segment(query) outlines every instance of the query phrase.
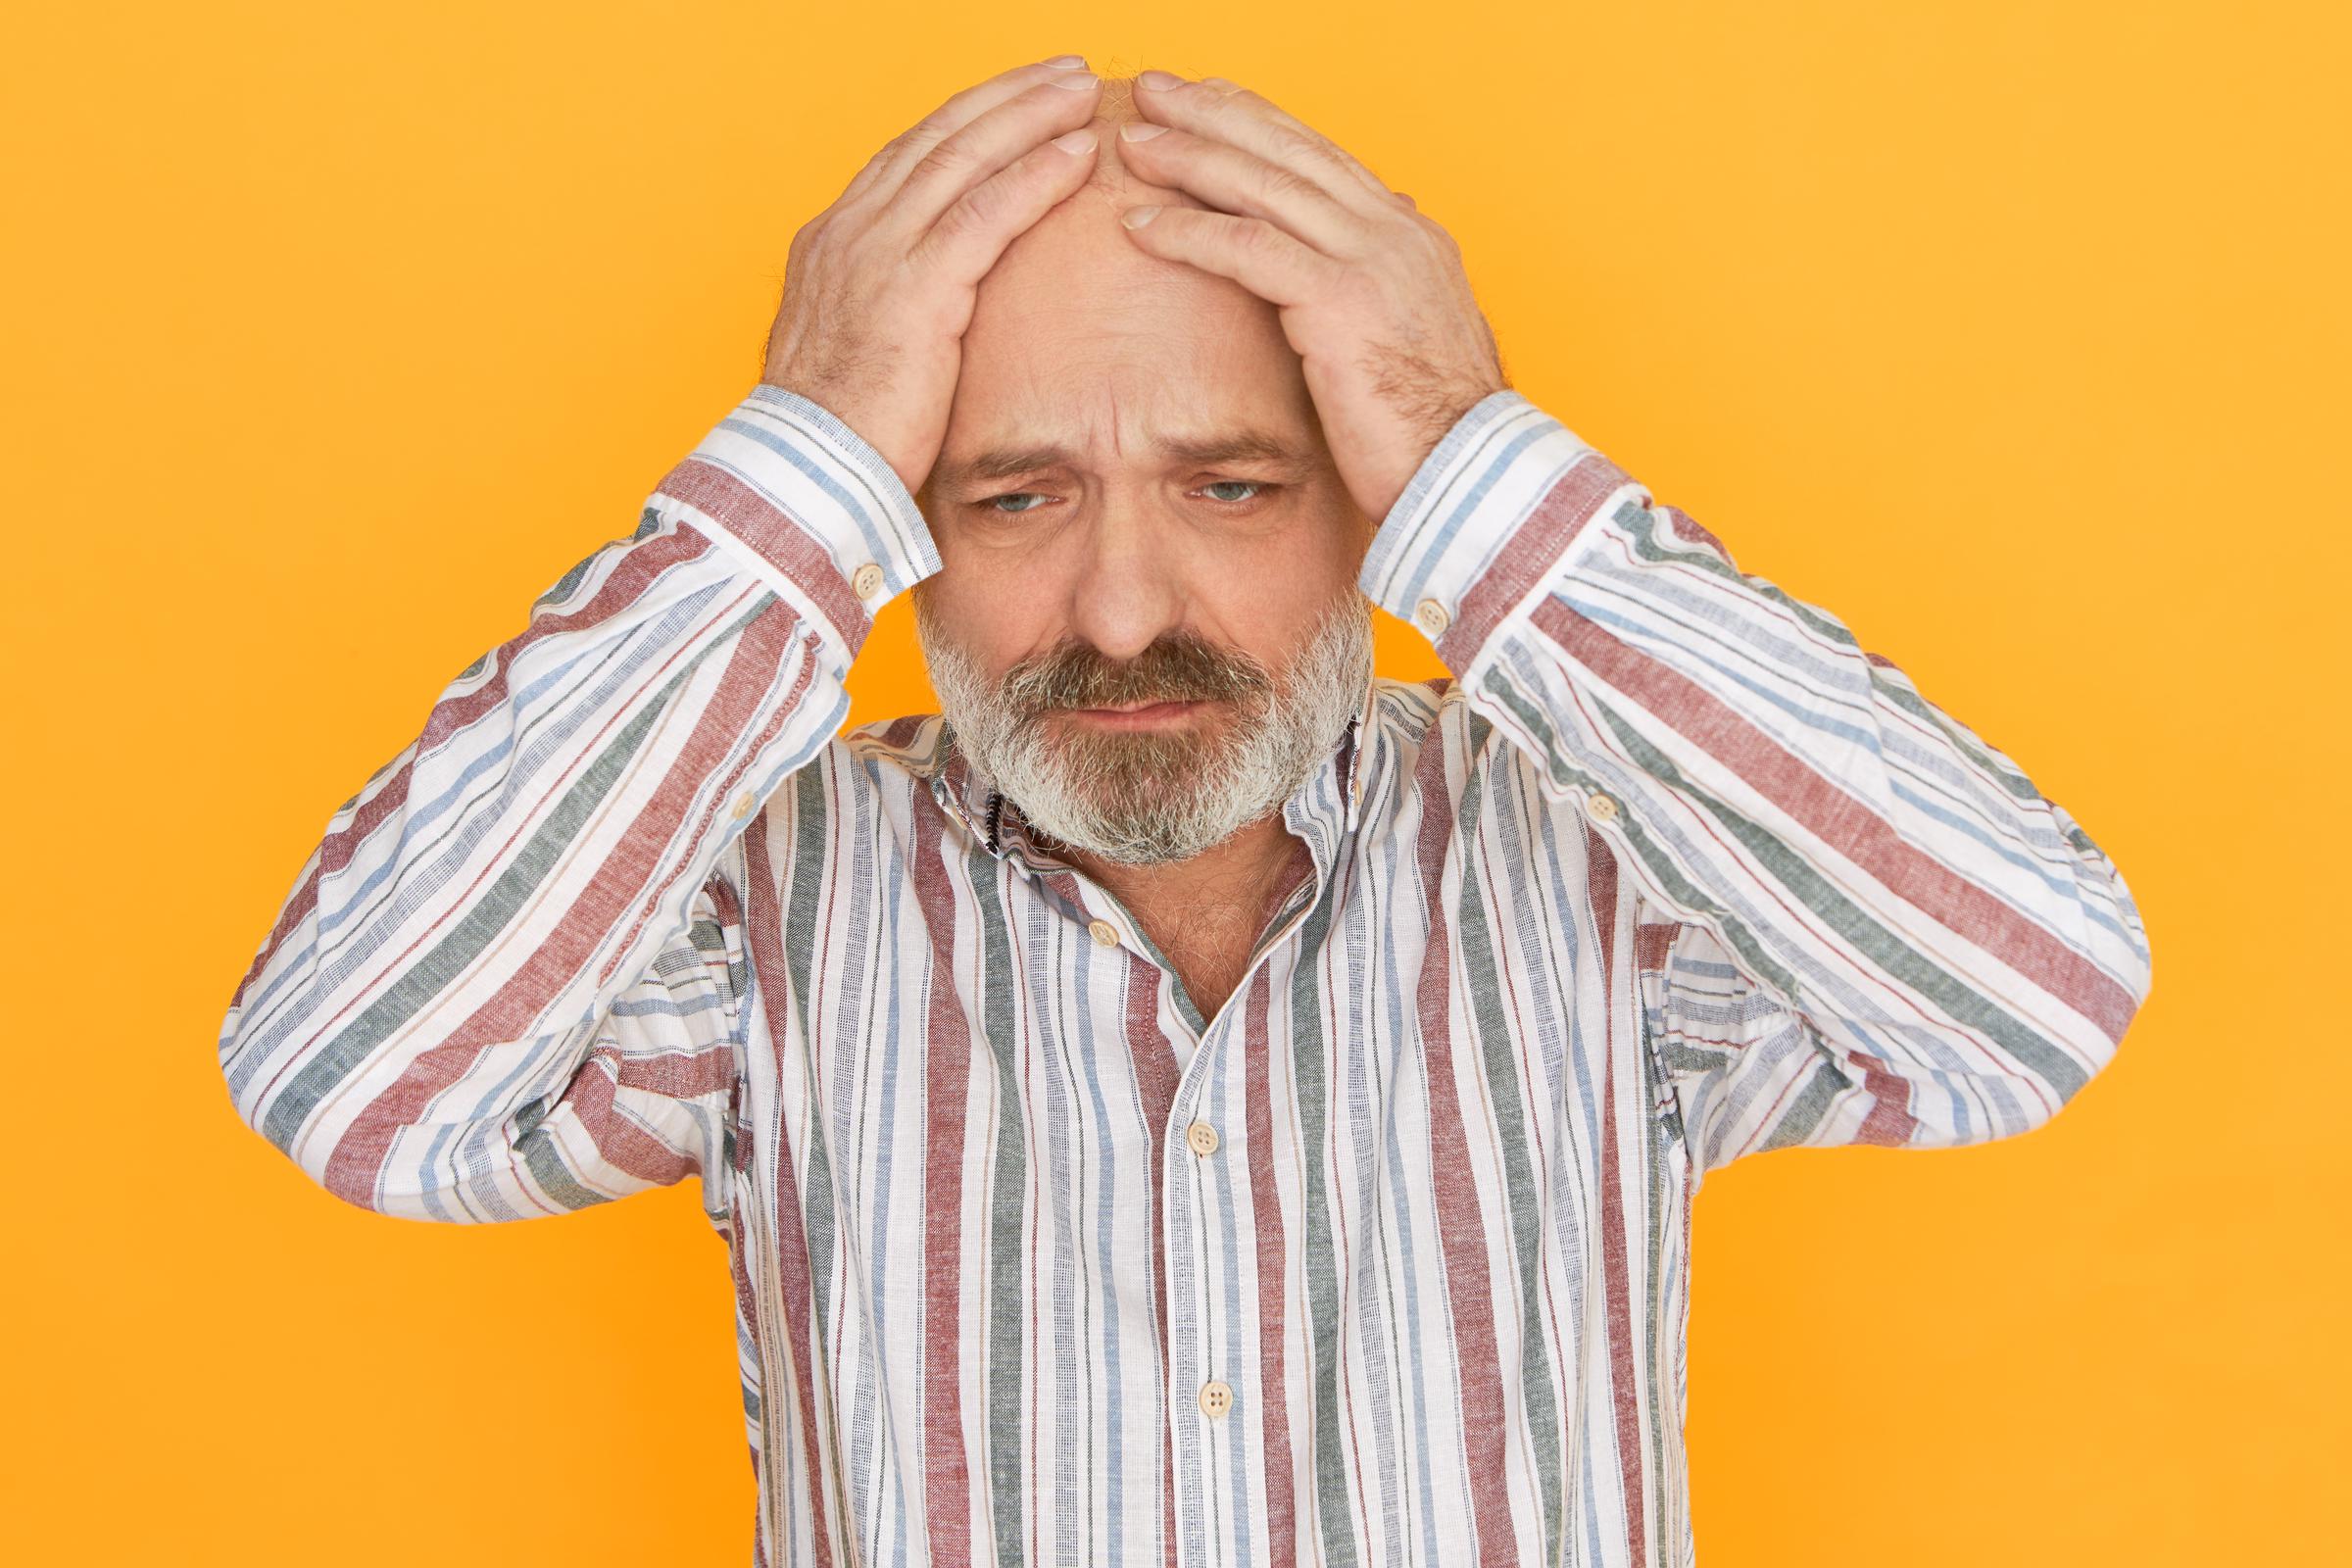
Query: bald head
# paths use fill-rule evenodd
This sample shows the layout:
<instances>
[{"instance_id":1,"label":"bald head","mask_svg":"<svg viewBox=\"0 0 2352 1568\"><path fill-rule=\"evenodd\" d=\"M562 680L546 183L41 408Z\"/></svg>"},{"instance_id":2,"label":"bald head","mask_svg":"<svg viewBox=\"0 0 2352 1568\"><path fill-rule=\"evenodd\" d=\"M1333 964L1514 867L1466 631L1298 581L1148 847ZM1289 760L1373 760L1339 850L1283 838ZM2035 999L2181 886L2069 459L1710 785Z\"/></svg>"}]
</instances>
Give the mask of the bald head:
<instances>
[{"instance_id":1,"label":"bald head","mask_svg":"<svg viewBox=\"0 0 2352 1568\"><path fill-rule=\"evenodd\" d=\"M1276 308L1230 279L1147 254L1130 239L1118 217L1133 206L1203 207L1184 191L1145 183L1128 171L1117 149L1117 127L1142 119L1134 108L1129 78L1105 79L1094 127L1099 136L1097 169L1087 183L1012 241L978 286L974 316L963 336L961 371L935 481L968 473L975 464L1002 477L1004 454L1053 446L1109 457L1129 453L1137 440L1155 434L1197 435L1208 424L1280 420L1320 446L1298 358L1283 335Z\"/></svg>"},{"instance_id":2,"label":"bald head","mask_svg":"<svg viewBox=\"0 0 2352 1568\"><path fill-rule=\"evenodd\" d=\"M953 647L983 684L1050 652L1080 647L1115 663L1194 638L1283 672L1338 608L1361 615L1353 584L1368 531L1333 466L1298 354L1285 337L1277 308L1232 280L1144 252L1118 219L1130 206L1203 207L1202 201L1133 177L1118 152L1117 127L1138 119L1126 81L1106 81L1100 100L1095 175L1010 243L977 287L942 451L920 496L944 568L914 589L927 653ZM1201 747L1217 744L1213 727L1194 728Z\"/></svg>"}]
</instances>

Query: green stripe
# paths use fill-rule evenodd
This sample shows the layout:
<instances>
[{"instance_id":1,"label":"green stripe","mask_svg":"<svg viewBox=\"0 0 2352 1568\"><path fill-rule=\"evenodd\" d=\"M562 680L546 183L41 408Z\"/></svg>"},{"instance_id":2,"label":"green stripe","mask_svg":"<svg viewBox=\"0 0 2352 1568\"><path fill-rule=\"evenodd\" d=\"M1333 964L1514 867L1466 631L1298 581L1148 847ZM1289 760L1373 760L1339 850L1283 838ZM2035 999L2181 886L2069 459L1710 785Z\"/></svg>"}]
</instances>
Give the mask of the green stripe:
<instances>
[{"instance_id":1,"label":"green stripe","mask_svg":"<svg viewBox=\"0 0 2352 1568\"><path fill-rule=\"evenodd\" d=\"M815 944L798 935L811 930L822 884L827 807L821 768L808 765L792 775L794 835L793 862L780 930L801 1040L814 1042L808 1011L812 983L810 968ZM830 1341L830 1288L836 1238L836 1214L825 1111L814 1075L815 1052L803 1052L804 1100L808 1108L805 1129L808 1154L807 1177L800 1190L812 1309L811 1368L817 1377ZM838 1457L842 1450L837 1411L830 1399L814 1401L825 1446L837 1457L833 1475L839 1481ZM790 1147L775 1151L780 1162L794 1157ZM836 1494L836 1512L848 1496L845 1489ZM783 1215L778 1223L790 1224L793 1216Z\"/></svg>"},{"instance_id":2,"label":"green stripe","mask_svg":"<svg viewBox=\"0 0 2352 1568\"><path fill-rule=\"evenodd\" d=\"M1818 635L1862 655L1864 651L1851 630L1812 605L1791 596L1775 584L1740 572L1712 549L1684 543L1660 545L1652 512L1628 502L1613 518L1631 539L1639 558L1705 570L1783 607ZM1876 693L1943 733L1959 753L2015 799L2039 802L2040 793L2011 761L1985 750L1957 729L1949 717L1867 657L1862 662Z\"/></svg>"},{"instance_id":3,"label":"green stripe","mask_svg":"<svg viewBox=\"0 0 2352 1568\"><path fill-rule=\"evenodd\" d=\"M548 1113L548 1102L542 1099L525 1105L518 1114L514 1148L537 1183L560 1207L575 1210L612 1200L611 1196L580 1185L570 1167L559 1155L552 1138L538 1135L538 1127Z\"/></svg>"},{"instance_id":4,"label":"green stripe","mask_svg":"<svg viewBox=\"0 0 2352 1568\"><path fill-rule=\"evenodd\" d=\"M1025 1392L1022 1378L1024 1303L1021 1288L1026 1160L1016 1062L1019 1041L1015 1026L1010 932L997 888L1002 867L976 840L967 853L967 865L978 908L983 964L981 995L983 1024L997 1066L999 1097L994 1158L996 1174L991 1200L988 1451L998 1562L1009 1565L1023 1562L1023 1481L1021 1444Z\"/></svg>"},{"instance_id":5,"label":"green stripe","mask_svg":"<svg viewBox=\"0 0 2352 1568\"><path fill-rule=\"evenodd\" d=\"M1457 913L1474 1035L1495 1119L1504 1171L1503 1194L1520 1290L1522 1390L1544 1506L1545 1561L1557 1560L1567 1505L1565 1479L1556 1428L1557 1412L1541 1302L1542 1192L1527 1145L1513 1027L1503 1005L1503 988L1494 961L1490 922L1479 877L1465 874ZM1456 835L1465 863L1475 867L1477 820L1485 803L1485 772L1473 771L1457 805ZM1479 756L1494 728L1491 720L1473 713L1468 728L1469 754Z\"/></svg>"},{"instance_id":6,"label":"green stripe","mask_svg":"<svg viewBox=\"0 0 2352 1568\"><path fill-rule=\"evenodd\" d=\"M425 956L411 967L345 1030L312 1055L273 1101L261 1129L279 1150L288 1152L309 1112L373 1054L386 1039L466 971L506 929L516 912L550 874L628 765L641 743L707 657L728 650L738 634L766 612L776 596L763 592L754 605L686 663L620 730L548 814L509 867ZM544 1101L522 1108L533 1126L544 1112Z\"/></svg>"},{"instance_id":7,"label":"green stripe","mask_svg":"<svg viewBox=\"0 0 2352 1568\"><path fill-rule=\"evenodd\" d=\"M1662 1200L1667 1192L1665 1140L1671 1133L1662 1120L1646 1116L1644 1207L1647 1239L1643 1311L1638 1327L1645 1350L1640 1362L1650 1393L1649 1408L1657 1412L1671 1396L1671 1367L1660 1368L1659 1352L1669 1342L1662 1338L1666 1205ZM1642 1423L1649 1449L1646 1471L1662 1505L1648 1516L1653 1530L1664 1531L1672 1524L1666 1485L1665 1421L1654 1418ZM1640 1065L1642 1104L1655 1104L1659 1086L1653 1080L1654 1061L1643 1052ZM1668 1539L1656 1547L1662 1556L1679 1549L1679 1543Z\"/></svg>"},{"instance_id":8,"label":"green stripe","mask_svg":"<svg viewBox=\"0 0 2352 1568\"><path fill-rule=\"evenodd\" d=\"M1934 1001L1947 1015L1982 1032L2034 1073L2064 1101L2086 1081L2081 1068L2054 1044L1928 958L1849 900L1783 841L1690 781L1613 709L1588 691L1587 696L1642 772L1715 818L1756 858L1781 886L1871 961L1914 994ZM1617 820L1634 852L1671 900L1716 917L1725 942L1743 959L1750 976L1770 986L1789 1005L1802 1008L1796 980L1753 930L1682 875L1663 846L1642 829L1636 812L1625 812ZM1518 717L1543 748L1549 776L1557 783L1608 794L1602 782L1576 766L1542 712L1518 694L1496 669L1489 672L1486 690Z\"/></svg>"},{"instance_id":9,"label":"green stripe","mask_svg":"<svg viewBox=\"0 0 2352 1568\"><path fill-rule=\"evenodd\" d=\"M452 926L439 943L380 994L372 1004L309 1057L271 1102L261 1130L280 1151L288 1152L312 1110L388 1039L466 972L506 929L581 836L586 823L629 766L643 741L668 708L670 699L693 675L700 658L683 666L652 701L645 703L555 806L506 869ZM522 1108L526 1126L535 1126L544 1111L543 1102ZM564 1185L585 1200L595 1198L565 1177ZM558 1028L575 1027L578 1020L555 1020ZM549 1196L567 1200L553 1186ZM544 1167L534 1160L534 1175Z\"/></svg>"},{"instance_id":10,"label":"green stripe","mask_svg":"<svg viewBox=\"0 0 2352 1568\"><path fill-rule=\"evenodd\" d=\"M783 920L783 943L801 1038L809 1043L817 1039L808 1014L814 943L798 935L812 931L824 875L827 806L821 767L808 765L793 775L795 836L791 883ZM808 1109L805 1134L809 1152L807 1178L802 1193L817 1352L830 1342L830 1287L836 1237L836 1206L831 1173L826 1114L814 1073L814 1050L803 1053L804 1091ZM828 1425L835 1416L829 1401L822 1401ZM790 1150L779 1150L778 1158L790 1158Z\"/></svg>"},{"instance_id":11,"label":"green stripe","mask_svg":"<svg viewBox=\"0 0 2352 1568\"><path fill-rule=\"evenodd\" d=\"M1346 1478L1345 1435L1338 1411L1337 1378L1343 1354L1338 1322L1338 1280L1324 1181L1324 1142L1327 1131L1322 998L1315 986L1311 956L1321 951L1342 880L1334 877L1300 928L1301 956L1293 981L1291 1007L1296 1090L1301 1133L1303 1264L1308 1299L1311 1357L1315 1488L1326 1564L1349 1565L1358 1559Z\"/></svg>"}]
</instances>

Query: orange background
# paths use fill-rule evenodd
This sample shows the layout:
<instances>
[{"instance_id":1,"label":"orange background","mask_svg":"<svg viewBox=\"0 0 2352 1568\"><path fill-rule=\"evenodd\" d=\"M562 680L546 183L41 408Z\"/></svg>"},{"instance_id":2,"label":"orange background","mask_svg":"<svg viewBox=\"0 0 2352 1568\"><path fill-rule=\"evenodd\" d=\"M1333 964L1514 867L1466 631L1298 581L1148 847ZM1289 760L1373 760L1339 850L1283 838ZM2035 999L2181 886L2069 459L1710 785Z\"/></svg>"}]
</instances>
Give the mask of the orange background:
<instances>
[{"instance_id":1,"label":"orange background","mask_svg":"<svg viewBox=\"0 0 2352 1568\"><path fill-rule=\"evenodd\" d=\"M0 39L6 356L8 857L5 1378L0 1558L24 1564L743 1564L753 1525L723 1254L687 1186L549 1222L449 1228L366 1216L314 1187L231 1112L213 1046L229 995L334 808L416 733L437 692L590 549L630 531L651 487L754 382L789 239L880 143L970 78L1069 48L1103 68L1234 75L1325 129L1458 233L1519 387L1792 594L1831 609L2075 813L2124 869L2152 934L2155 991L2111 1067L2047 1130L1965 1151L1782 1151L1715 1173L1697 1202L1690 1369L1695 1536L1706 1566L2332 1562L2349 1443L2342 1189L2344 896L2345 277L2341 7L1976 0L1475 6L1275 6L1194 0L1152 22L1108 5L548 4L17 4ZM855 671L856 722L929 706L903 599ZM1435 673L1426 644L1386 622L1385 668Z\"/></svg>"}]
</instances>

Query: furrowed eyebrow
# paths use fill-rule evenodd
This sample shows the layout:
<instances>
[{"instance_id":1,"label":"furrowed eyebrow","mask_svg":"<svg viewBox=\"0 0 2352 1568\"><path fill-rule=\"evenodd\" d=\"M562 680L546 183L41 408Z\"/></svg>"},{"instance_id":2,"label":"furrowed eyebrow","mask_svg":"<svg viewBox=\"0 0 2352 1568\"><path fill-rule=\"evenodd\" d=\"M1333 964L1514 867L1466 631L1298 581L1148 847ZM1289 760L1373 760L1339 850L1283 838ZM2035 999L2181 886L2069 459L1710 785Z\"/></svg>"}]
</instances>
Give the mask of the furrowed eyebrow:
<instances>
[{"instance_id":1,"label":"furrowed eyebrow","mask_svg":"<svg viewBox=\"0 0 2352 1568\"><path fill-rule=\"evenodd\" d=\"M1294 443L1267 431L1246 428L1194 439L1160 441L1157 450L1170 459L1193 466L1207 466L1236 462L1266 461L1303 466L1311 456ZM1074 454L1066 447L1047 446L1031 448L1002 448L987 450L956 464L940 466L933 476L934 486L955 490L985 481L997 481L1075 463Z\"/></svg>"},{"instance_id":2,"label":"furrowed eyebrow","mask_svg":"<svg viewBox=\"0 0 2352 1568\"><path fill-rule=\"evenodd\" d=\"M957 464L941 466L937 472L937 481L951 488L958 488L974 482L999 480L1068 464L1072 455L1065 449L1054 446L1029 449L994 449Z\"/></svg>"},{"instance_id":3,"label":"furrowed eyebrow","mask_svg":"<svg viewBox=\"0 0 2352 1568\"><path fill-rule=\"evenodd\" d=\"M1161 443L1160 450L1170 457L1199 466L1211 466L1225 463L1260 461L1299 464L1308 461L1308 454L1283 438L1261 430L1244 429L1192 441L1176 440Z\"/></svg>"}]
</instances>

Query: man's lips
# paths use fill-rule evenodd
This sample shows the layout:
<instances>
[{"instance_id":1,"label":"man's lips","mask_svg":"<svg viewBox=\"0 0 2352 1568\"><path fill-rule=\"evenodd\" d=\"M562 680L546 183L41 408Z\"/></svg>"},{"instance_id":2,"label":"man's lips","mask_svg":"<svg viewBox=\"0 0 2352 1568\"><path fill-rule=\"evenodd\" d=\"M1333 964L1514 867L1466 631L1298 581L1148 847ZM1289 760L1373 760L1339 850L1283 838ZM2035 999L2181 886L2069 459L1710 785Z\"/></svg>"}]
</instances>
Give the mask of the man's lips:
<instances>
[{"instance_id":1,"label":"man's lips","mask_svg":"<svg viewBox=\"0 0 2352 1568\"><path fill-rule=\"evenodd\" d=\"M1180 720L1205 709L1209 704L1197 700L1144 702L1115 707L1067 709L1062 711L1098 727L1116 729L1152 728Z\"/></svg>"}]
</instances>

